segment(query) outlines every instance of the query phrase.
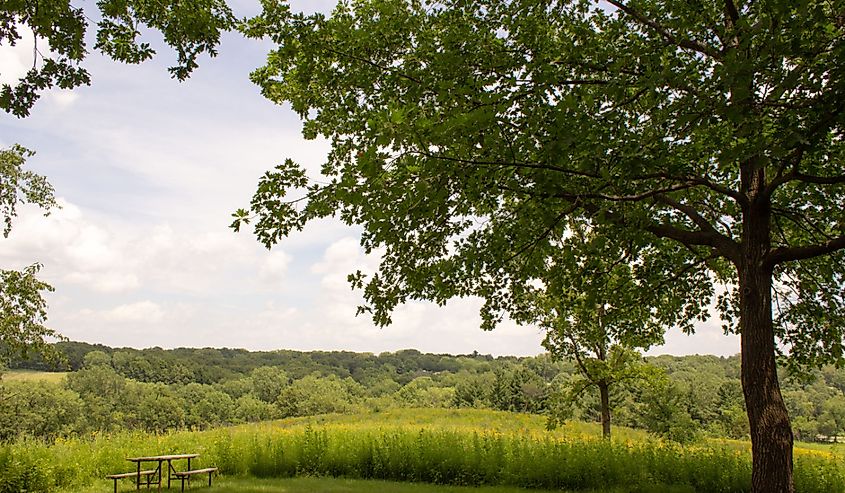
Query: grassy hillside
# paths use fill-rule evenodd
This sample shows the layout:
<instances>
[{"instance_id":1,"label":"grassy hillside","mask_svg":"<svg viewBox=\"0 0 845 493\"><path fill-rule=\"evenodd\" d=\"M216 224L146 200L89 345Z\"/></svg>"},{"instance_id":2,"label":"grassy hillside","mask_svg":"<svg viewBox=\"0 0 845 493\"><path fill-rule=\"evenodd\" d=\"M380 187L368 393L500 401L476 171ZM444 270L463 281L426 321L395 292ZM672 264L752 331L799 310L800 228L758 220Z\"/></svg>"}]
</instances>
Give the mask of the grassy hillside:
<instances>
[{"instance_id":1,"label":"grassy hillside","mask_svg":"<svg viewBox=\"0 0 845 493\"><path fill-rule=\"evenodd\" d=\"M601 426L596 423L570 422L563 426L551 431L546 429L546 418L542 415L478 409L444 409L422 408L416 409L394 408L383 411L366 414L342 415L337 414L295 418L244 425L232 428L257 432L271 432L275 430L298 430L319 427L367 431L373 429L419 429L468 433L507 435L529 437L540 440L551 438L577 440L593 440L601 437ZM619 427L613 427L614 439L621 441L639 441L648 440L649 436L645 431Z\"/></svg>"}]
</instances>

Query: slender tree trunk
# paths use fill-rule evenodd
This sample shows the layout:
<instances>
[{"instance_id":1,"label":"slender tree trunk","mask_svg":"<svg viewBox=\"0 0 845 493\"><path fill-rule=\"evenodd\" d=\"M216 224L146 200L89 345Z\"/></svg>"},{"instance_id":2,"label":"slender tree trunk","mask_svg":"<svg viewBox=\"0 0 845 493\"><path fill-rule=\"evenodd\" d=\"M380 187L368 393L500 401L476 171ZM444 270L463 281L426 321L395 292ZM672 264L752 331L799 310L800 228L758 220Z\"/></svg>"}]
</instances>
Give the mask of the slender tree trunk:
<instances>
[{"instance_id":1,"label":"slender tree trunk","mask_svg":"<svg viewBox=\"0 0 845 493\"><path fill-rule=\"evenodd\" d=\"M752 201L743 225L742 257L738 266L740 298L741 362L741 377L750 427L753 460L752 475L752 493L794 493L792 450L793 436L787 411L781 393L777 374L772 311L772 270L764 261L770 245L769 203L756 204Z\"/></svg>"},{"instance_id":2,"label":"slender tree trunk","mask_svg":"<svg viewBox=\"0 0 845 493\"><path fill-rule=\"evenodd\" d=\"M604 439L610 439L611 435L611 417L609 401L609 386L605 381L597 384L600 392L601 406L601 413L602 435Z\"/></svg>"}]
</instances>

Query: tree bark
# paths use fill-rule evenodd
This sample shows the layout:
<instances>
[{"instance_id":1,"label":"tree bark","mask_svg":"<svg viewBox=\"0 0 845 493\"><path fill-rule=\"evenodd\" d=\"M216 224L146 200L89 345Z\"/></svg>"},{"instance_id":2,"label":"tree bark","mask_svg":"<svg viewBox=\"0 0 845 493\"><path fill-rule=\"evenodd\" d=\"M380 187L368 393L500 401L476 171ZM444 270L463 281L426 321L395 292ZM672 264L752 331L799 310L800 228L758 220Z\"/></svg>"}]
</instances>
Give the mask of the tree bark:
<instances>
[{"instance_id":1,"label":"tree bark","mask_svg":"<svg viewBox=\"0 0 845 493\"><path fill-rule=\"evenodd\" d=\"M753 463L752 470L752 493L794 493L793 470L793 436L787 410L781 395L777 373L772 310L772 269L766 262L770 244L769 203L753 203L745 215L743 227L742 257L738 266L740 298L741 362L741 378L751 433Z\"/></svg>"},{"instance_id":2,"label":"tree bark","mask_svg":"<svg viewBox=\"0 0 845 493\"><path fill-rule=\"evenodd\" d=\"M601 415L602 435L604 439L610 439L611 435L611 417L609 401L609 384L605 382L601 382L597 384L600 392L601 406Z\"/></svg>"}]
</instances>

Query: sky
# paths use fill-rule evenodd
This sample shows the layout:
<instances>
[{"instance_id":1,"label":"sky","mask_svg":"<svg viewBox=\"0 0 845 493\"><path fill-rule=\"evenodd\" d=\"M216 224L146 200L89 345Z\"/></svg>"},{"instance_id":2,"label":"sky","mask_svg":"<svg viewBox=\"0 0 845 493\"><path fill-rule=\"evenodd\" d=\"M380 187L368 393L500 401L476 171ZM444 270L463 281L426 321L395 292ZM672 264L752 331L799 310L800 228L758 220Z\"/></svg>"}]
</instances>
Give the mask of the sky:
<instances>
[{"instance_id":1,"label":"sky","mask_svg":"<svg viewBox=\"0 0 845 493\"><path fill-rule=\"evenodd\" d=\"M329 219L316 222L267 251L249 231L235 233L228 227L234 210L247 206L260 176L287 157L316 170L329 150L328 142L304 140L299 119L290 109L264 100L247 76L262 64L272 44L228 34L222 40L218 57L200 59L200 68L184 84L171 79L166 69L176 57L162 49L154 60L140 65L120 65L92 51L84 64L92 76L92 86L46 92L26 120L0 112L0 148L19 143L37 152L26 167L46 176L55 188L61 207L46 217L34 207L21 207L9 239L0 239L0 267L20 269L37 261L44 265L40 277L56 288L49 295L48 325L70 339L119 347L235 347L253 350L345 350L376 353L412 348L425 352L530 356L543 352L539 329L506 322L492 332L481 331L478 299L457 299L442 307L417 301L397 308L392 326L376 328L368 317L355 315L362 296L350 288L345 276L357 269L373 272L379 263L376 257L365 255L359 244L360 229ZM733 355L740 351L737 337L723 335L718 318L699 325L693 337L670 329L664 345L651 349L648 354L702 354ZM16 47L0 46L0 82L12 82L32 65L32 39L24 39ZM328 11L331 0L291 1L293 8ZM244 0L233 5L238 17L257 13L258 4Z\"/></svg>"}]
</instances>

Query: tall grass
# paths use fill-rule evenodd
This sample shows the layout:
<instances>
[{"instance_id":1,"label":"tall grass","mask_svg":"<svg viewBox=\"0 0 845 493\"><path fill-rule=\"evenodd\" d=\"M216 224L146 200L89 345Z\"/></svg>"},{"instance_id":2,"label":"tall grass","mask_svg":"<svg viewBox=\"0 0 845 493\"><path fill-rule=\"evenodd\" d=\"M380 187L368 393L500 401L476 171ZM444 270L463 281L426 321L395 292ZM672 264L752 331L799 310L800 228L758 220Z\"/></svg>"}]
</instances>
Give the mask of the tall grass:
<instances>
[{"instance_id":1,"label":"tall grass","mask_svg":"<svg viewBox=\"0 0 845 493\"><path fill-rule=\"evenodd\" d=\"M67 373L65 372L46 372L31 370L6 370L0 377L3 380L9 382L15 381L32 382L44 381L54 383L59 383L65 380Z\"/></svg>"},{"instance_id":2,"label":"tall grass","mask_svg":"<svg viewBox=\"0 0 845 493\"><path fill-rule=\"evenodd\" d=\"M219 429L203 432L182 432L157 435L136 432L59 441L51 445L29 440L0 447L0 492L73 490L111 473L133 470L124 457L152 454L196 452L201 454L196 466L216 465L225 476L278 478L308 475L460 485L505 485L547 489L652 491L656 485L684 486L690 490L710 493L750 491L750 459L747 449L731 444L698 445L684 447L644 438L625 438L608 442L569 428L550 434L520 415L485 411L408 410L387 414L342 418L296 420ZM845 484L841 459L825 453L796 455L796 485L799 493L844 492Z\"/></svg>"}]
</instances>

